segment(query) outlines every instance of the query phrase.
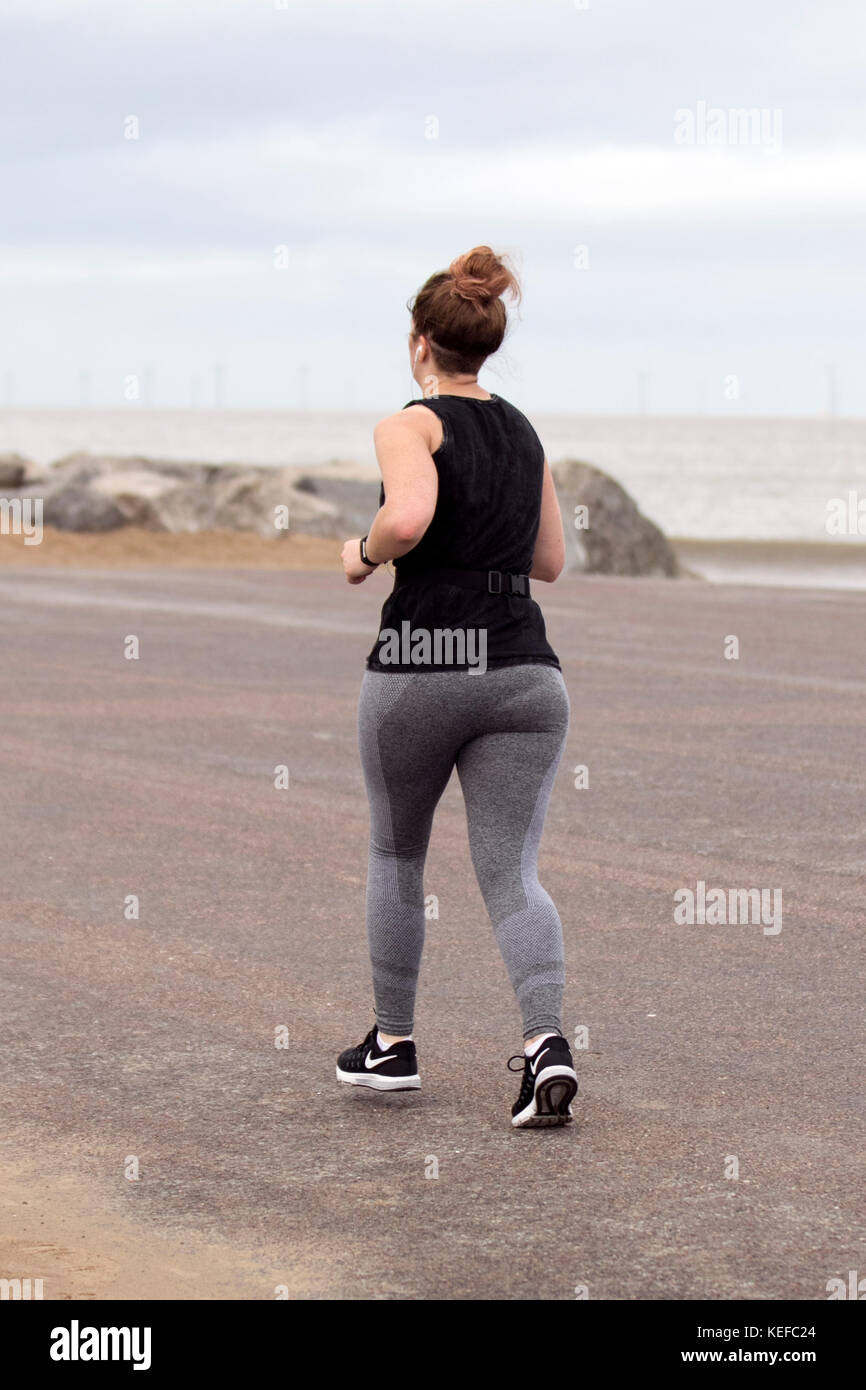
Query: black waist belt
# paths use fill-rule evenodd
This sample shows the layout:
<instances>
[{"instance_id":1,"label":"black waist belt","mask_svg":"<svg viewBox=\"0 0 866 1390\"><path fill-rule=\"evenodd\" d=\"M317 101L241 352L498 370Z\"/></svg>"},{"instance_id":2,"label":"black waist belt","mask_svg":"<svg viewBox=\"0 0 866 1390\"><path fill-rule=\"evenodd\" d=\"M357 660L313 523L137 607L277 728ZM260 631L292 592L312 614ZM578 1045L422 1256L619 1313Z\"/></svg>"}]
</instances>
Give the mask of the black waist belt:
<instances>
[{"instance_id":1,"label":"black waist belt","mask_svg":"<svg viewBox=\"0 0 866 1390\"><path fill-rule=\"evenodd\" d=\"M403 575L398 572L397 579L398 586L414 582L420 582L432 580L470 589L485 591L497 595L531 598L529 576L493 570L481 570L437 569Z\"/></svg>"}]
</instances>

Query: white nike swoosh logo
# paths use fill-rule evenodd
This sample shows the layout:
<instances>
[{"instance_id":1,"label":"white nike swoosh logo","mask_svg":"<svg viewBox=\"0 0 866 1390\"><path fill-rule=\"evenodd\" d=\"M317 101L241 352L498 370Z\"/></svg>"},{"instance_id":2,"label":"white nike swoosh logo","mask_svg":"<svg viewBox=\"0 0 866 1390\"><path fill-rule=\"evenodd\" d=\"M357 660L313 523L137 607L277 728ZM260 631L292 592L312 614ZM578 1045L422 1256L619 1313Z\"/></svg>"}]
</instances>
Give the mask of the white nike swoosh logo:
<instances>
[{"instance_id":1,"label":"white nike swoosh logo","mask_svg":"<svg viewBox=\"0 0 866 1390\"><path fill-rule=\"evenodd\" d=\"M549 1048L545 1048L535 1059L534 1066L531 1061L530 1065L533 1076L537 1075L538 1065L542 1056L546 1055L550 1050Z\"/></svg>"},{"instance_id":2,"label":"white nike swoosh logo","mask_svg":"<svg viewBox=\"0 0 866 1390\"><path fill-rule=\"evenodd\" d=\"M389 1054L373 1061L370 1054L368 1054L365 1059L365 1066L368 1070L374 1068L386 1061L396 1059L396 1054Z\"/></svg>"}]
</instances>

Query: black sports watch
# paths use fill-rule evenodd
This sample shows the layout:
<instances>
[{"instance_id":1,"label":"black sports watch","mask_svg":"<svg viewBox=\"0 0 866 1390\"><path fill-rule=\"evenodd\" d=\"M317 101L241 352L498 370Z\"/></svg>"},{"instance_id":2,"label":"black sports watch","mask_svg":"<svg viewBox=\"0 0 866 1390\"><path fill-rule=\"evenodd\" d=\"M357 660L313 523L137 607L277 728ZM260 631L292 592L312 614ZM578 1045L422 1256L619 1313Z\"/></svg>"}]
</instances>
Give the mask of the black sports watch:
<instances>
[{"instance_id":1,"label":"black sports watch","mask_svg":"<svg viewBox=\"0 0 866 1390\"><path fill-rule=\"evenodd\" d=\"M360 539L360 556L362 563L371 568L377 568L381 562L374 562L370 561L367 552L366 547L367 535Z\"/></svg>"}]
</instances>

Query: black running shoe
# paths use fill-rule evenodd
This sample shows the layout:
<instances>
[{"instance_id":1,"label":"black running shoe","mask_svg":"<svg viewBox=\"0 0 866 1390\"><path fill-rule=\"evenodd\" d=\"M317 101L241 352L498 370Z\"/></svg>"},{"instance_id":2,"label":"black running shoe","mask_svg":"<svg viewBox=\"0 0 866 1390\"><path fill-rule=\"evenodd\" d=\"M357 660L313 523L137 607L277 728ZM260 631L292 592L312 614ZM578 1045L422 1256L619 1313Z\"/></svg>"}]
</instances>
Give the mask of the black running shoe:
<instances>
[{"instance_id":1,"label":"black running shoe","mask_svg":"<svg viewBox=\"0 0 866 1390\"><path fill-rule=\"evenodd\" d=\"M517 1127L547 1127L572 1123L571 1102L578 1091L578 1083L568 1042L561 1036L552 1036L542 1041L532 1058L524 1054L508 1059L508 1069L516 1072L511 1063L516 1060L523 1064L523 1076L519 1096L512 1108L512 1126Z\"/></svg>"},{"instance_id":2,"label":"black running shoe","mask_svg":"<svg viewBox=\"0 0 866 1390\"><path fill-rule=\"evenodd\" d=\"M416 1049L413 1041L400 1041L384 1051L377 1044L377 1026L374 1025L361 1044L339 1054L336 1070L337 1080L347 1084L363 1086L382 1091L394 1091L419 1089L421 1084L418 1072Z\"/></svg>"}]
</instances>

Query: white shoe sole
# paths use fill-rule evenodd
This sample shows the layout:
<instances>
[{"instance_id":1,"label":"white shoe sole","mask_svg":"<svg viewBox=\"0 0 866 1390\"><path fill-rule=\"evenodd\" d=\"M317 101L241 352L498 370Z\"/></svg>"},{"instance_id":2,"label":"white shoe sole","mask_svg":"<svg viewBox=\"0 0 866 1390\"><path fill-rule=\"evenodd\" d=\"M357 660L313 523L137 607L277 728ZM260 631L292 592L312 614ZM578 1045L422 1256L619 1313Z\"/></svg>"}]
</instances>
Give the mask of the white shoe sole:
<instances>
[{"instance_id":1,"label":"white shoe sole","mask_svg":"<svg viewBox=\"0 0 866 1390\"><path fill-rule=\"evenodd\" d=\"M512 1126L516 1128L551 1127L566 1125L573 1121L571 1102L577 1093L578 1085L576 1074L572 1069L562 1065L545 1067L536 1078L533 1098L523 1111L512 1117Z\"/></svg>"},{"instance_id":2,"label":"white shoe sole","mask_svg":"<svg viewBox=\"0 0 866 1390\"><path fill-rule=\"evenodd\" d=\"M343 1084L365 1087L381 1091L395 1091L420 1089L421 1083L419 1074L401 1077L393 1077L382 1075L374 1070L361 1073L346 1072L336 1067L336 1079Z\"/></svg>"}]
</instances>

